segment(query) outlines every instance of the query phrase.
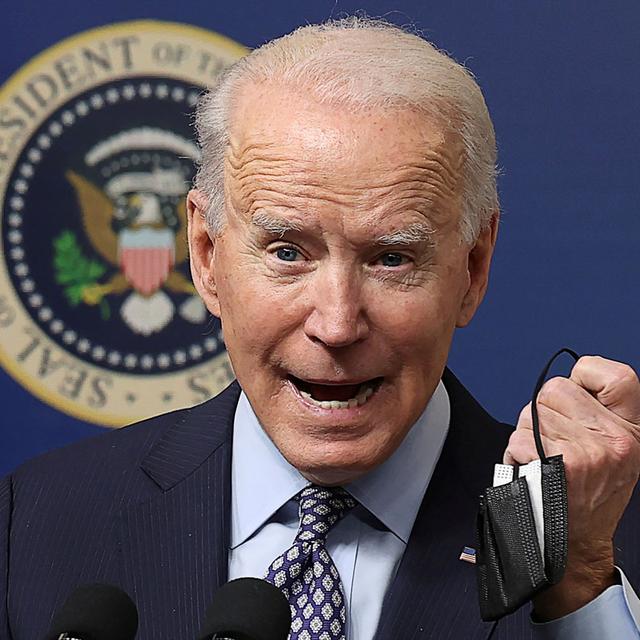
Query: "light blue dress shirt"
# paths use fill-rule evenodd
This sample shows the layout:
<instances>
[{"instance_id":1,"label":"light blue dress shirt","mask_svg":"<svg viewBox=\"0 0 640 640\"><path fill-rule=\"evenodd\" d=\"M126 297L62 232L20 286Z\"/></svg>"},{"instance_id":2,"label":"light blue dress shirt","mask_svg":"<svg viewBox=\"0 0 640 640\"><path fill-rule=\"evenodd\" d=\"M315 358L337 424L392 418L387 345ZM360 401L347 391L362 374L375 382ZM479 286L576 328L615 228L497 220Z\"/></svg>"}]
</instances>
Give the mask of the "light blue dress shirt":
<instances>
[{"instance_id":1,"label":"light blue dress shirt","mask_svg":"<svg viewBox=\"0 0 640 640\"><path fill-rule=\"evenodd\" d=\"M423 498L440 455L448 430L450 411L449 397L441 381L426 408L398 448L387 461L363 477L345 486L359 504L332 529L327 538L327 548L340 574L345 594L347 611L347 639L352 640L371 640L376 632L386 591L394 578ZM262 577L273 560L291 545L298 529L298 505L292 498L310 482L287 462L263 430L244 393L240 397L235 414L232 457L231 533L229 560L229 579L247 576ZM605 640L640 639L639 625L633 619L640 621L640 603L623 576L623 584L612 587L577 612L556 621L533 625L536 637L546 640Z\"/></svg>"}]
</instances>

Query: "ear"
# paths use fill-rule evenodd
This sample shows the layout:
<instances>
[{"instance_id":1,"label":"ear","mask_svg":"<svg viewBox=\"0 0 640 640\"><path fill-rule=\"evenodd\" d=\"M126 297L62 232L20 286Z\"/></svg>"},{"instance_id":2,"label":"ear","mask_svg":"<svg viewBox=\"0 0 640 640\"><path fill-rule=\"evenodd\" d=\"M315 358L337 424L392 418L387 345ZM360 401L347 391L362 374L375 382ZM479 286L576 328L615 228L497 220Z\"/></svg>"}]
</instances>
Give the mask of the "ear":
<instances>
[{"instance_id":1,"label":"ear","mask_svg":"<svg viewBox=\"0 0 640 640\"><path fill-rule=\"evenodd\" d=\"M206 213L208 209L208 199L200 190L192 189L187 196L186 205L187 213L189 254L192 279L198 293L211 313L216 316L220 317L220 309L216 286L214 264L215 237L210 235L206 221Z\"/></svg>"},{"instance_id":2,"label":"ear","mask_svg":"<svg viewBox=\"0 0 640 640\"><path fill-rule=\"evenodd\" d=\"M489 223L480 233L476 242L469 252L467 258L467 268L469 280L469 285L461 305L456 325L458 327L463 327L469 324L484 297L487 288L491 261L497 237L499 217L499 211L495 211Z\"/></svg>"}]
</instances>

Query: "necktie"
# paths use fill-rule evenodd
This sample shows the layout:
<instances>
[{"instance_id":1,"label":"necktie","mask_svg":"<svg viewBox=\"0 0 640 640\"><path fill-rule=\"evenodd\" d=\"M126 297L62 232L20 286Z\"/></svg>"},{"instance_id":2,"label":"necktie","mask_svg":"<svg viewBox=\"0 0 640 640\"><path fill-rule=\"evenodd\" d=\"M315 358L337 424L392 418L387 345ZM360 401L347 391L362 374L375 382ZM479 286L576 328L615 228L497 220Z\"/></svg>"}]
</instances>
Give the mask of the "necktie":
<instances>
[{"instance_id":1,"label":"necktie","mask_svg":"<svg viewBox=\"0 0 640 640\"><path fill-rule=\"evenodd\" d=\"M331 528L357 503L343 488L329 488L311 485L300 492L296 498L299 502L300 525L292 546L274 561L269 568L265 579L281 589L291 606L292 618L289 640L345 640L345 625L346 615L343 589L337 569L325 546L326 537Z\"/></svg>"}]
</instances>

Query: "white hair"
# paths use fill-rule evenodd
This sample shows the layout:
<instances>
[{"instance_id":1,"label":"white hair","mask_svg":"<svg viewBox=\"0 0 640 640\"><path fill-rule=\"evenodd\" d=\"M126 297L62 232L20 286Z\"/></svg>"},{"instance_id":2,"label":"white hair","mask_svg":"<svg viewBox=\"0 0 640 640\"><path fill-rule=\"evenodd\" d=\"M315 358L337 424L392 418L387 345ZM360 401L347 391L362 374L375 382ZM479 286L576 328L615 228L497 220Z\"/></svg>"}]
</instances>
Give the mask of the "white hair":
<instances>
[{"instance_id":1,"label":"white hair","mask_svg":"<svg viewBox=\"0 0 640 640\"><path fill-rule=\"evenodd\" d=\"M386 21L353 16L320 24L301 27L256 49L227 70L217 85L201 95L196 112L196 127L202 154L194 185L208 197L207 223L213 232L220 232L224 223L224 161L229 139L230 117L240 89L250 84L277 83L312 94L319 102L356 108L416 109L428 116L436 116L442 124L456 133L463 145L461 235L464 242L473 242L498 208L495 133L482 93L470 72L424 39Z\"/></svg>"}]
</instances>

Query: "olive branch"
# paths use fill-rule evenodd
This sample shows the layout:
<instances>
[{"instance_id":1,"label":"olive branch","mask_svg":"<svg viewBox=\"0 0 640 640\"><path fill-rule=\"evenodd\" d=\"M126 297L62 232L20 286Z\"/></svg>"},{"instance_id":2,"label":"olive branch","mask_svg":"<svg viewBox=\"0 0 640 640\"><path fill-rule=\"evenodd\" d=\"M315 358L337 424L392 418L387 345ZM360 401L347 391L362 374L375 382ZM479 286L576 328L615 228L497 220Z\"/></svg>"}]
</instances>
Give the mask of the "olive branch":
<instances>
[{"instance_id":1,"label":"olive branch","mask_svg":"<svg viewBox=\"0 0 640 640\"><path fill-rule=\"evenodd\" d=\"M73 307L78 306L84 299L84 291L89 287L97 284L100 277L104 275L106 271L105 266L98 262L85 257L75 235L72 231L66 230L53 239L55 280L58 284L63 285L65 297ZM110 315L110 310L107 302L103 299L100 303L101 317L106 320Z\"/></svg>"}]
</instances>

